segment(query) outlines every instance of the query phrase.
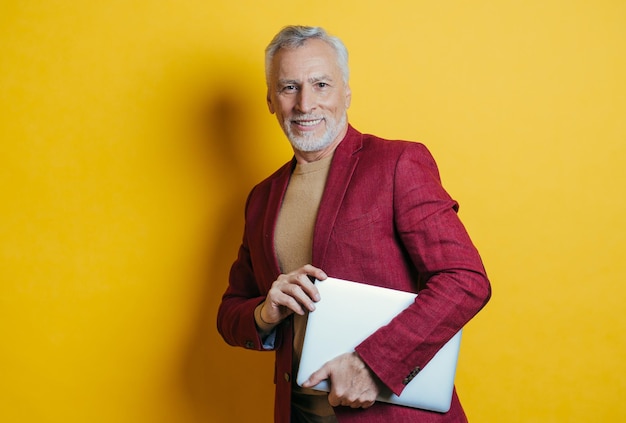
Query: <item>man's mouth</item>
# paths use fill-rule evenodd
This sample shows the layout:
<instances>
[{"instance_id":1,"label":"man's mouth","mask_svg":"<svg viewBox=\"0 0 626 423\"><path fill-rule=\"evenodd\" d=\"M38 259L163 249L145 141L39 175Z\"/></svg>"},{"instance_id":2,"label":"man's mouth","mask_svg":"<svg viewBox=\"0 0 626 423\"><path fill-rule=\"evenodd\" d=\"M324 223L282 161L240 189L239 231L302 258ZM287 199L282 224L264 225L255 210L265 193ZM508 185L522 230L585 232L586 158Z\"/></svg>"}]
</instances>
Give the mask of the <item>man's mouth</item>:
<instances>
[{"instance_id":1,"label":"man's mouth","mask_svg":"<svg viewBox=\"0 0 626 423\"><path fill-rule=\"evenodd\" d=\"M317 125L322 122L323 118L318 118L320 119L302 120L295 120L291 121L298 125L304 127L312 127Z\"/></svg>"}]
</instances>

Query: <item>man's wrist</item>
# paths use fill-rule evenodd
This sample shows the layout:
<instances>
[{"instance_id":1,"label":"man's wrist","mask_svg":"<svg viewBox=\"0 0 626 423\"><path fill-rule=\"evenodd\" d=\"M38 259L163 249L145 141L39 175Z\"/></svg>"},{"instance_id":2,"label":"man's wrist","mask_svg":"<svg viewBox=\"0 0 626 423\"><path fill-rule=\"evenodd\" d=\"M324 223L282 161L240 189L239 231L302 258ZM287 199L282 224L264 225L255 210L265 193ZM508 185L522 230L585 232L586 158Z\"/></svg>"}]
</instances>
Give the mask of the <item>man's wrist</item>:
<instances>
[{"instance_id":1,"label":"man's wrist","mask_svg":"<svg viewBox=\"0 0 626 423\"><path fill-rule=\"evenodd\" d=\"M266 302L263 302L255 308L254 313L255 322L258 328L262 333L266 334L270 332L274 329L277 324L273 324L268 322L263 319L262 314L262 310Z\"/></svg>"}]
</instances>

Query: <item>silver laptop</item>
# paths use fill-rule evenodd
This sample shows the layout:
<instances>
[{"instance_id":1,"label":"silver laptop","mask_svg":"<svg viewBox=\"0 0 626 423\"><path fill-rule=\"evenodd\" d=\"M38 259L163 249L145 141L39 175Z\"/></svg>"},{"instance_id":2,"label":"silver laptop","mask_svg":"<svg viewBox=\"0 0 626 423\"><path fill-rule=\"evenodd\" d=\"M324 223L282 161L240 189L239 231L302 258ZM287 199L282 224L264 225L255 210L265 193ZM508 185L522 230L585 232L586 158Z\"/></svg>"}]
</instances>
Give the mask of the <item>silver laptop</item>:
<instances>
[{"instance_id":1,"label":"silver laptop","mask_svg":"<svg viewBox=\"0 0 626 423\"><path fill-rule=\"evenodd\" d=\"M321 297L314 312L309 313L300 364L296 381L300 385L328 361L344 353L351 351L378 328L386 324L395 316L415 301L417 294L332 278L328 278L323 281L315 281ZM388 390L379 395L378 400L395 404L446 413L450 408L461 337L460 330L432 359L405 388L399 397ZM330 388L327 380L316 385L313 389L329 392Z\"/></svg>"}]
</instances>

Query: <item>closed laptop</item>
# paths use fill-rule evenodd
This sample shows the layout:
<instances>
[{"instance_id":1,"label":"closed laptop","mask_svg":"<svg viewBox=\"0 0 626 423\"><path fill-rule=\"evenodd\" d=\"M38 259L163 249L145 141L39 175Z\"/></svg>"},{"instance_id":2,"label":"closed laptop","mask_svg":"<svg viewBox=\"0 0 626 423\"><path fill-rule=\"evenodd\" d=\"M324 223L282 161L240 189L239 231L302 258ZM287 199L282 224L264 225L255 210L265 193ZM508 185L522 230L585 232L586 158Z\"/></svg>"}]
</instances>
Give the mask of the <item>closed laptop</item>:
<instances>
[{"instance_id":1,"label":"closed laptop","mask_svg":"<svg viewBox=\"0 0 626 423\"><path fill-rule=\"evenodd\" d=\"M417 294L333 278L328 278L323 281L315 281L321 297L314 312L309 313L301 358L296 382L300 385L328 361L344 353L354 351L355 347L380 327L387 324L399 313L414 302ZM379 395L378 400L395 404L441 412L446 412L450 408L461 337L460 330L449 342L445 344L431 360L414 378L398 396L387 390ZM327 381L323 381L312 389L329 392L330 388Z\"/></svg>"}]
</instances>

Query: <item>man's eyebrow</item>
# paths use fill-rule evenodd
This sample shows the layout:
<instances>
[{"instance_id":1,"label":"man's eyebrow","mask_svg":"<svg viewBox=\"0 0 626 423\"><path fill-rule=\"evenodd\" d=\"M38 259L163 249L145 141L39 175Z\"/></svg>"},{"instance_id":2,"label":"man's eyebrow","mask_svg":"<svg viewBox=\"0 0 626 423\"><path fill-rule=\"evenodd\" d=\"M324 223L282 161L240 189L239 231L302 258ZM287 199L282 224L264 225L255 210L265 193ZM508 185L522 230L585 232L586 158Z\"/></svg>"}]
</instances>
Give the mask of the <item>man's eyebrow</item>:
<instances>
[{"instance_id":1,"label":"man's eyebrow","mask_svg":"<svg viewBox=\"0 0 626 423\"><path fill-rule=\"evenodd\" d=\"M278 84L282 86L287 85L299 85L300 83L300 81L293 79L279 79L278 82Z\"/></svg>"},{"instance_id":2,"label":"man's eyebrow","mask_svg":"<svg viewBox=\"0 0 626 423\"><path fill-rule=\"evenodd\" d=\"M333 79L330 75L322 74L324 75L314 76L310 77L307 81L307 82L312 83L314 83L322 81L333 81ZM301 81L300 80L292 79L279 79L278 82L279 85L300 85Z\"/></svg>"},{"instance_id":3,"label":"man's eyebrow","mask_svg":"<svg viewBox=\"0 0 626 423\"><path fill-rule=\"evenodd\" d=\"M309 78L308 82L313 83L319 82L322 81L333 81L332 77L329 75L323 74L325 75L315 76Z\"/></svg>"}]
</instances>

